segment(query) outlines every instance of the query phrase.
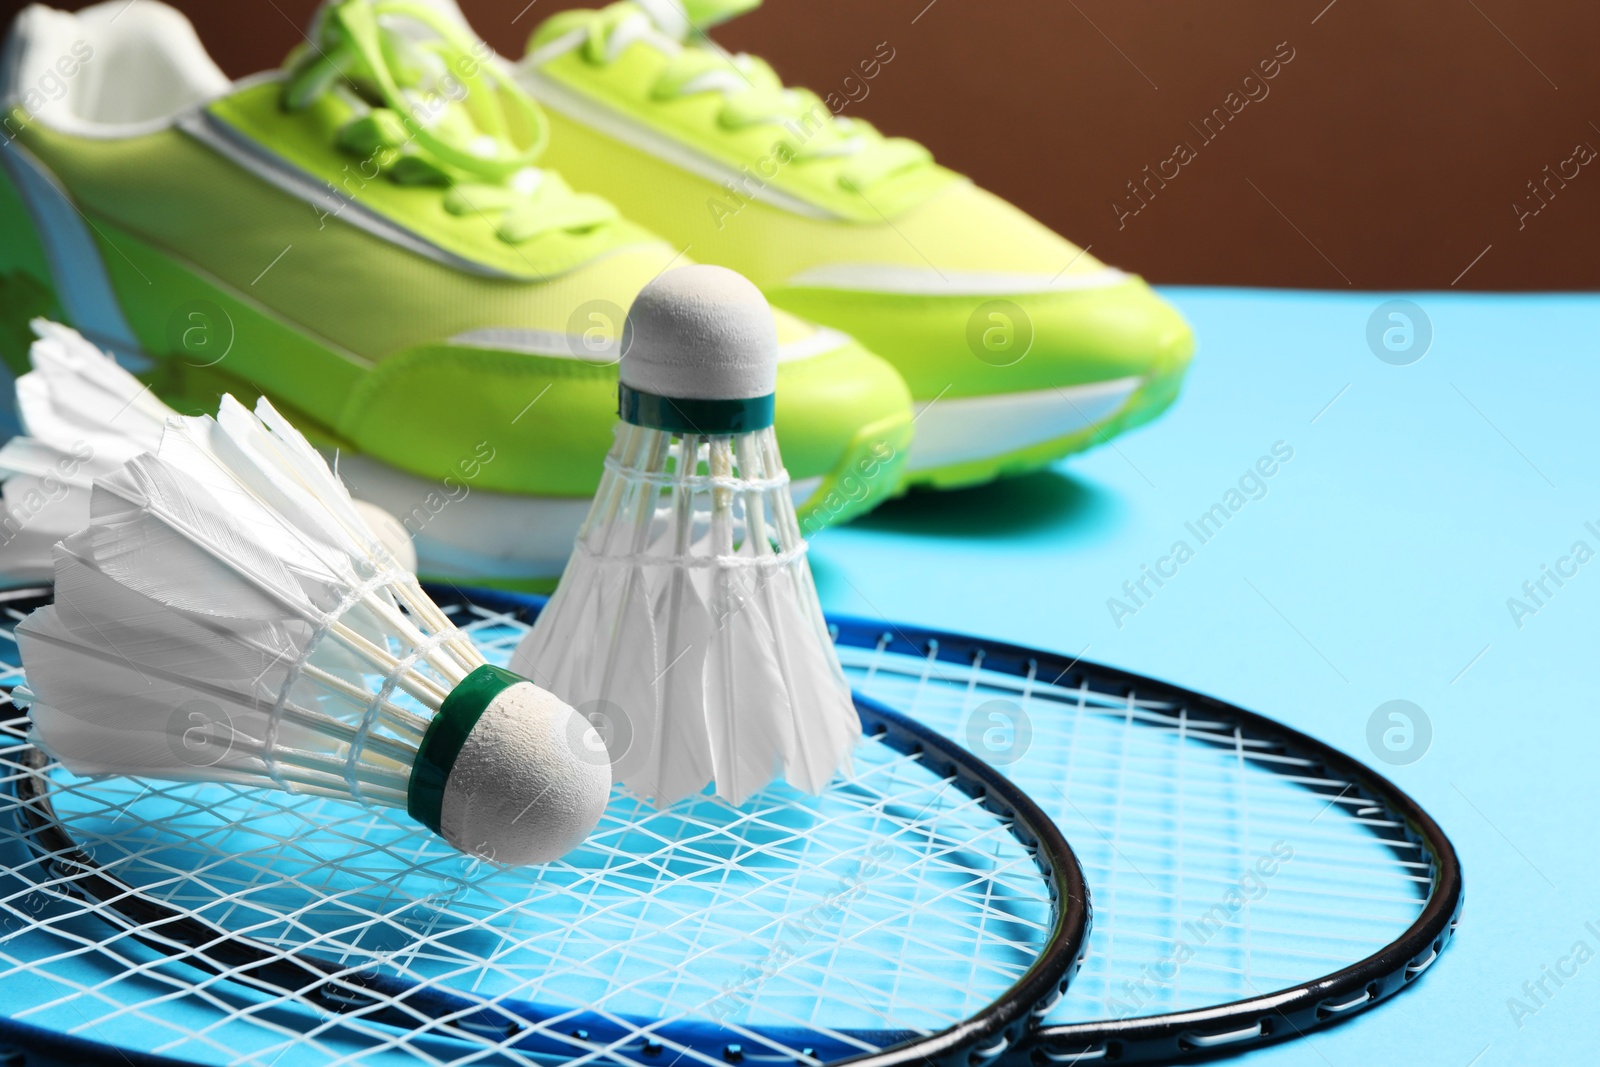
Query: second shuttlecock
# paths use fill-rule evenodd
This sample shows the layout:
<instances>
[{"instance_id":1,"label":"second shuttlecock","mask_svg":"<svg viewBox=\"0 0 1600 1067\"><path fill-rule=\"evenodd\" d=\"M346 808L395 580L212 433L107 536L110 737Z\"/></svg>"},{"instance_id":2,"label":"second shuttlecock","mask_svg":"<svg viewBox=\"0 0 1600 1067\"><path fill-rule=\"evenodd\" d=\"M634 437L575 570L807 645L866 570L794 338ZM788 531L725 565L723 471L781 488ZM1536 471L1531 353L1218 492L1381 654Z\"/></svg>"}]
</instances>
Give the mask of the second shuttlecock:
<instances>
[{"instance_id":1,"label":"second shuttlecock","mask_svg":"<svg viewBox=\"0 0 1600 1067\"><path fill-rule=\"evenodd\" d=\"M588 716L607 740L615 779L658 803L669 803L715 782L717 794L738 804L779 776L798 788L818 793L848 760L861 728L823 618L774 432L777 344L772 312L757 287L735 272L715 266L690 266L664 273L640 292L627 316L620 369L619 424L599 488L557 592L513 657L512 668L532 678Z\"/></svg>"},{"instance_id":2,"label":"second shuttlecock","mask_svg":"<svg viewBox=\"0 0 1600 1067\"><path fill-rule=\"evenodd\" d=\"M576 846L600 820L612 779L599 738L570 707L521 678L492 666L379 539L319 453L264 399L253 414L226 395L216 418L170 418L155 453L140 454L98 480L89 495L88 525L54 546L55 602L32 613L14 629L28 683L10 695L28 710L34 741L74 773L258 786L403 809L458 849L506 865L546 862Z\"/></svg>"}]
</instances>

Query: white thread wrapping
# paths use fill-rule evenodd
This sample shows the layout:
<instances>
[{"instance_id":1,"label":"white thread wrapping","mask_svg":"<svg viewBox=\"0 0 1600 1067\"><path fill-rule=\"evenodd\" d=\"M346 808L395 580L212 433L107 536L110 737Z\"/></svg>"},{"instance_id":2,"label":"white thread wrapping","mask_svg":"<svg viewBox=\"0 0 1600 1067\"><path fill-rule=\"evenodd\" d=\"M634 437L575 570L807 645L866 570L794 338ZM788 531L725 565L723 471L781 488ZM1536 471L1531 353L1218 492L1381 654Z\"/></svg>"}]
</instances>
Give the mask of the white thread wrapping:
<instances>
[{"instance_id":1,"label":"white thread wrapping","mask_svg":"<svg viewBox=\"0 0 1600 1067\"><path fill-rule=\"evenodd\" d=\"M779 476L758 479L671 472L651 472L624 464L608 454L604 463L605 469L634 483L642 483L659 487L693 491L711 489L721 489L745 492L753 490L763 491L788 488L790 481L787 471L780 468Z\"/></svg>"},{"instance_id":2,"label":"white thread wrapping","mask_svg":"<svg viewBox=\"0 0 1600 1067\"><path fill-rule=\"evenodd\" d=\"M801 539L794 547L767 555L753 556L737 555L691 556L678 557L646 553L622 554L595 551L586 545L581 537L575 543L575 551L592 558L603 559L609 563L700 569L709 568L726 569L763 568L775 571L801 558L808 550L808 544Z\"/></svg>"}]
</instances>

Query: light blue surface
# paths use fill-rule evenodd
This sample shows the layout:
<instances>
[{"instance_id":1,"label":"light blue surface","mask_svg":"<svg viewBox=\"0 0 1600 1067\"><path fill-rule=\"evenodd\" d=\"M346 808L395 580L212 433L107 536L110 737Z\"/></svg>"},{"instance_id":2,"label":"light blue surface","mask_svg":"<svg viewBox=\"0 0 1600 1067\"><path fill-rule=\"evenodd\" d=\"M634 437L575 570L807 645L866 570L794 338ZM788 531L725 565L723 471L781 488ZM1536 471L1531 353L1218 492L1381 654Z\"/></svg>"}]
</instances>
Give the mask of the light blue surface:
<instances>
[{"instance_id":1,"label":"light blue surface","mask_svg":"<svg viewBox=\"0 0 1600 1067\"><path fill-rule=\"evenodd\" d=\"M1580 539L1599 554L1600 467L1595 403L1600 396L1600 296L1409 295L1433 321L1431 350L1409 367L1382 363L1366 345L1367 318L1388 295L1178 289L1167 292L1194 325L1200 345L1183 397L1161 421L1034 477L954 494L919 494L815 539L812 557L826 609L953 629L1073 653L1174 681L1266 713L1373 762L1437 817L1464 859L1468 902L1456 942L1416 987L1353 1022L1247 1056L1248 1063L1363 1067L1378 1063L1478 1065L1592 1061L1600 985L1600 854L1595 832L1600 803L1600 723L1591 680L1599 654L1600 556L1583 566L1518 625L1506 603L1564 557ZM1377 706L1396 697L1417 703L1433 723L1431 748L1410 765L1387 766L1368 748L1367 723ZM1280 440L1294 456L1204 545L1186 528ZM1119 628L1107 605L1181 539L1196 553ZM1596 955L1568 978L1525 993L1584 941ZM1535 1010L1513 1019L1510 997Z\"/></svg>"}]
</instances>

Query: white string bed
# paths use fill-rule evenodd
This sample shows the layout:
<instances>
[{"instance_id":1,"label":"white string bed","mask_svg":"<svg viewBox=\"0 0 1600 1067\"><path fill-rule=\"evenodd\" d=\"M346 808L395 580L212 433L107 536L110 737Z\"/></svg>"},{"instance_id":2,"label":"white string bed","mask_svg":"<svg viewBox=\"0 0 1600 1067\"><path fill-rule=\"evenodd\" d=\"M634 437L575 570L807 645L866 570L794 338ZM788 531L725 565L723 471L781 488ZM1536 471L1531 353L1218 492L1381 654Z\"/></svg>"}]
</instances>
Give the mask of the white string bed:
<instances>
[{"instance_id":1,"label":"white string bed","mask_svg":"<svg viewBox=\"0 0 1600 1067\"><path fill-rule=\"evenodd\" d=\"M737 809L707 795L656 811L618 792L591 840L562 861L539 868L500 870L460 855L397 811L239 786L77 778L57 767L46 770L55 813L76 843L108 874L149 897L273 949L335 962L349 973L397 975L419 991L448 990L478 998L517 1018L517 1035L465 1034L473 1022L424 1010L420 995L385 995L338 1013L323 1012L302 997L248 987L202 947L148 947L161 930L131 928L123 910L73 895L70 863L38 863L23 835L16 796L29 749L14 721L0 748L0 1009L11 1021L110 1045L204 1063L524 1063L530 1035L569 1062L639 1062L640 1050L663 1063L812 1062L817 1050L785 1034L815 1031L850 1050L873 1051L889 1029L924 1033L944 1029L995 999L1033 964L1050 930L1049 888L1026 850L999 820L915 757L867 740L858 752L853 775L815 799L779 785ZM527 627L507 614L448 607L491 662L503 663ZM674 1043L672 1025L698 1023L729 1029L736 1039L715 1052ZM0 645L0 684L20 681L12 645ZM372 1021L381 1010L414 1019L408 1030ZM600 1041L584 1022L596 1019L626 1036Z\"/></svg>"},{"instance_id":2,"label":"white string bed","mask_svg":"<svg viewBox=\"0 0 1600 1067\"><path fill-rule=\"evenodd\" d=\"M964 663L893 651L887 634L875 647L838 647L848 675L856 689L974 748L1020 785L1059 825L1083 864L1095 907L1087 959L1073 985L1044 1021L1048 1024L1153 1016L1260 996L1334 972L1383 948L1409 928L1426 905L1433 872L1429 857L1390 814L1363 799L1352 782L1329 778L1271 741L1182 706L1129 691L1124 697L1058 685L1035 669L1020 675L985 670L980 656Z\"/></svg>"}]
</instances>

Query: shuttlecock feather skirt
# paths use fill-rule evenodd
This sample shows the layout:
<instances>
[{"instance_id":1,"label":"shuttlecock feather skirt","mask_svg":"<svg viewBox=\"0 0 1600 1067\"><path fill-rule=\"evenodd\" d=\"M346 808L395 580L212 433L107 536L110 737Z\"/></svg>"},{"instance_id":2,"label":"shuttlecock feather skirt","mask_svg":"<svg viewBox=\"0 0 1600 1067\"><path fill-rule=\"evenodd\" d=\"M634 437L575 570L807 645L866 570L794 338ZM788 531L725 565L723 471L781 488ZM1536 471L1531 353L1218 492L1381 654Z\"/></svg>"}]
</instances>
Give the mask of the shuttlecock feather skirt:
<instances>
[{"instance_id":1,"label":"shuttlecock feather skirt","mask_svg":"<svg viewBox=\"0 0 1600 1067\"><path fill-rule=\"evenodd\" d=\"M565 700L598 727L610 750L614 777L640 795L665 804L698 791L714 780L718 795L738 804L779 776L808 792L819 792L847 761L861 729L822 615L772 428L727 437L683 434L621 423L596 496L558 590L513 658L512 667Z\"/></svg>"},{"instance_id":2,"label":"shuttlecock feather skirt","mask_svg":"<svg viewBox=\"0 0 1600 1067\"><path fill-rule=\"evenodd\" d=\"M39 739L74 771L200 780L250 781L404 807L412 759L435 710L452 688L484 660L374 537L319 456L265 403L259 419L225 397L220 420L174 419L162 437L161 456L141 455L97 482L90 499L90 525L55 546L56 602L18 628L31 688L40 697L30 710Z\"/></svg>"}]
</instances>

